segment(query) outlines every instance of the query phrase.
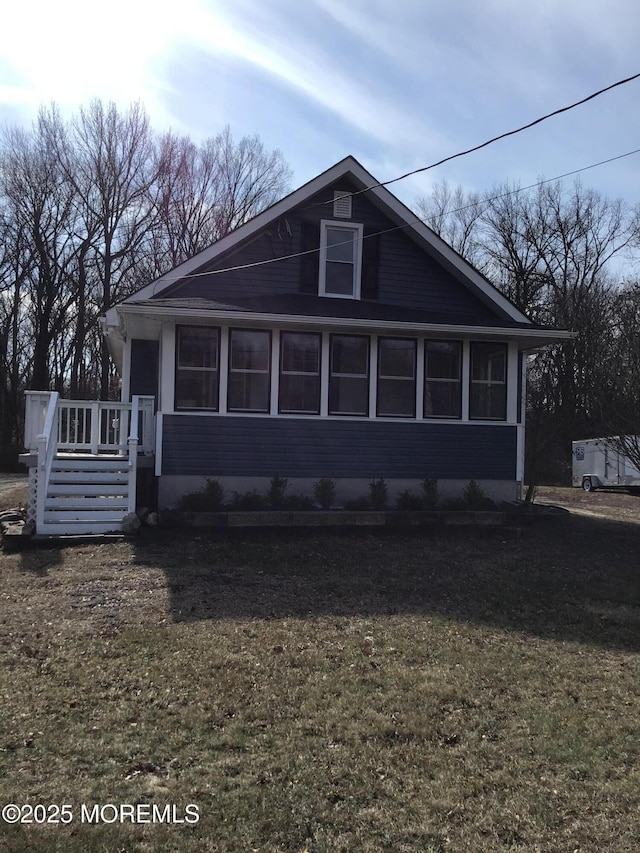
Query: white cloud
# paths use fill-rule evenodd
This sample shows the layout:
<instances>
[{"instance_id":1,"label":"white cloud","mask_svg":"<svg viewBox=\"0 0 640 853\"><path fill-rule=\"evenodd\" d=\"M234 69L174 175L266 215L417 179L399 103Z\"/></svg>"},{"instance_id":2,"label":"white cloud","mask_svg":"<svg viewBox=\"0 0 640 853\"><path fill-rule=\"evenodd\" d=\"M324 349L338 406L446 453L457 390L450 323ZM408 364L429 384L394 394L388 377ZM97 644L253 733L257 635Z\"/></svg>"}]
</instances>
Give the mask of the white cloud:
<instances>
[{"instance_id":1,"label":"white cloud","mask_svg":"<svg viewBox=\"0 0 640 853\"><path fill-rule=\"evenodd\" d=\"M637 70L635 41L640 15L636 0L611 0L604 13L601 0L540 0L535 6L502 0L395 0L179 0L111 0L107 5L78 0L16 0L4 10L0 38L0 117L33 117L38 104L54 99L67 112L96 96L123 105L142 99L157 130L170 126L193 135L206 135L228 121L242 132L257 133L281 150L294 167L325 168L329 157L352 153L381 180L419 167L521 124ZM632 84L607 99L477 154L390 188L406 197L409 187L428 186L433 179L465 180L483 188L506 178L554 173L632 148L639 124L634 107L639 84Z\"/></svg>"},{"instance_id":2,"label":"white cloud","mask_svg":"<svg viewBox=\"0 0 640 853\"><path fill-rule=\"evenodd\" d=\"M429 132L413 105L400 98L390 98L383 80L371 76L365 66L361 75L349 74L340 57L331 52L334 45L330 28L321 37L305 21L297 30L289 17L264 16L265 9L272 11L272 7L263 3L243 6L211 2L201 6L196 20L191 21L191 38L202 46L221 55L237 58L271 75L279 81L301 93L312 102L337 116L342 121L388 145L423 146L430 135L434 143L442 134Z\"/></svg>"}]
</instances>

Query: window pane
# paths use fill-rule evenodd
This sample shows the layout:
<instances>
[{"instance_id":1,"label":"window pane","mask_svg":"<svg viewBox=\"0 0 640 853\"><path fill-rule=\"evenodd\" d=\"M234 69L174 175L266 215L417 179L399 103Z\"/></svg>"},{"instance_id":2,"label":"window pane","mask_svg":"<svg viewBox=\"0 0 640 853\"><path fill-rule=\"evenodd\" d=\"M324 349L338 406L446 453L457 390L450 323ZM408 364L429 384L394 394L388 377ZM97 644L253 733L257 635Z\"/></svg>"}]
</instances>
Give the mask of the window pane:
<instances>
[{"instance_id":1,"label":"window pane","mask_svg":"<svg viewBox=\"0 0 640 853\"><path fill-rule=\"evenodd\" d=\"M462 343L458 341L425 341L425 373L424 404L423 411L424 417L442 417L461 418L461 365Z\"/></svg>"},{"instance_id":2,"label":"window pane","mask_svg":"<svg viewBox=\"0 0 640 853\"><path fill-rule=\"evenodd\" d=\"M415 361L416 341L408 339L402 339L380 338L378 342L378 374L377 397L377 414L381 416L404 417L415 417Z\"/></svg>"},{"instance_id":3,"label":"window pane","mask_svg":"<svg viewBox=\"0 0 640 853\"><path fill-rule=\"evenodd\" d=\"M350 229L342 229L327 227L326 232L326 238L327 242L326 255L328 261L335 261L344 262L348 264L353 264L355 256L355 239L356 235L354 231Z\"/></svg>"},{"instance_id":4,"label":"window pane","mask_svg":"<svg viewBox=\"0 0 640 853\"><path fill-rule=\"evenodd\" d=\"M461 342L427 341L425 345L426 368L424 373L428 378L459 379L461 375Z\"/></svg>"},{"instance_id":5,"label":"window pane","mask_svg":"<svg viewBox=\"0 0 640 853\"><path fill-rule=\"evenodd\" d=\"M262 412L269 412L269 374L255 373L231 372L229 379L228 408L232 410Z\"/></svg>"},{"instance_id":6,"label":"window pane","mask_svg":"<svg viewBox=\"0 0 640 853\"><path fill-rule=\"evenodd\" d=\"M344 378L332 376L330 381L329 398L329 414L356 415L366 416L368 412L369 383L367 378Z\"/></svg>"},{"instance_id":7,"label":"window pane","mask_svg":"<svg viewBox=\"0 0 640 853\"><path fill-rule=\"evenodd\" d=\"M279 397L279 412L313 414L319 414L320 374L320 336L316 334L307 334L283 332L281 336L281 363Z\"/></svg>"},{"instance_id":8,"label":"window pane","mask_svg":"<svg viewBox=\"0 0 640 853\"><path fill-rule=\"evenodd\" d=\"M218 352L219 330L205 327L179 327L177 331L175 408L198 408L214 410L218 409Z\"/></svg>"},{"instance_id":9,"label":"window pane","mask_svg":"<svg viewBox=\"0 0 640 853\"><path fill-rule=\"evenodd\" d=\"M192 328L178 327L178 367L198 367L217 368L218 346L218 329L204 328Z\"/></svg>"},{"instance_id":10,"label":"window pane","mask_svg":"<svg viewBox=\"0 0 640 853\"><path fill-rule=\"evenodd\" d=\"M218 371L179 370L177 374L175 408L201 408L214 410L218 408Z\"/></svg>"},{"instance_id":11,"label":"window pane","mask_svg":"<svg viewBox=\"0 0 640 853\"><path fill-rule=\"evenodd\" d=\"M282 374L280 380L280 412L288 413L319 414L320 379L318 375L288 374Z\"/></svg>"},{"instance_id":12,"label":"window pane","mask_svg":"<svg viewBox=\"0 0 640 853\"><path fill-rule=\"evenodd\" d=\"M368 365L369 357L368 338L357 336L334 336L332 340L331 359L331 374L363 375L368 377Z\"/></svg>"},{"instance_id":13,"label":"window pane","mask_svg":"<svg viewBox=\"0 0 640 853\"><path fill-rule=\"evenodd\" d=\"M354 266L351 264L327 262L325 270L325 292L330 294L347 295L353 295L354 291Z\"/></svg>"},{"instance_id":14,"label":"window pane","mask_svg":"<svg viewBox=\"0 0 640 853\"><path fill-rule=\"evenodd\" d=\"M471 388L470 403L470 417L479 419L484 418L489 419L504 420L506 417L506 396L504 384L473 384Z\"/></svg>"},{"instance_id":15,"label":"window pane","mask_svg":"<svg viewBox=\"0 0 640 853\"><path fill-rule=\"evenodd\" d=\"M402 417L415 417L415 382L404 379L379 379L378 383L377 412L379 416Z\"/></svg>"},{"instance_id":16,"label":"window pane","mask_svg":"<svg viewBox=\"0 0 640 853\"><path fill-rule=\"evenodd\" d=\"M261 331L232 330L230 342L230 362L228 392L228 409L240 411L268 412L270 407L270 333Z\"/></svg>"},{"instance_id":17,"label":"window pane","mask_svg":"<svg viewBox=\"0 0 640 853\"><path fill-rule=\"evenodd\" d=\"M457 418L461 417L461 383L457 381L432 381L427 380L425 384L424 417L446 417Z\"/></svg>"},{"instance_id":18,"label":"window pane","mask_svg":"<svg viewBox=\"0 0 640 853\"><path fill-rule=\"evenodd\" d=\"M248 370L269 371L270 347L270 333L261 331L233 330L231 334L231 354L230 365L232 370Z\"/></svg>"},{"instance_id":19,"label":"window pane","mask_svg":"<svg viewBox=\"0 0 640 853\"><path fill-rule=\"evenodd\" d=\"M320 337L315 334L282 333L281 340L282 354L281 359L282 371L287 372L319 373L320 341Z\"/></svg>"},{"instance_id":20,"label":"window pane","mask_svg":"<svg viewBox=\"0 0 640 853\"><path fill-rule=\"evenodd\" d=\"M415 352L416 344L414 340L400 339L381 339L379 341L379 376L384 377L403 377L413 379L415 374Z\"/></svg>"},{"instance_id":21,"label":"window pane","mask_svg":"<svg viewBox=\"0 0 640 853\"><path fill-rule=\"evenodd\" d=\"M471 374L472 380L499 382L504 382L506 374L506 344L497 344L473 343L471 350Z\"/></svg>"},{"instance_id":22,"label":"window pane","mask_svg":"<svg viewBox=\"0 0 640 853\"><path fill-rule=\"evenodd\" d=\"M471 343L471 352L470 418L479 419L506 420L506 370L507 348L505 343Z\"/></svg>"}]
</instances>

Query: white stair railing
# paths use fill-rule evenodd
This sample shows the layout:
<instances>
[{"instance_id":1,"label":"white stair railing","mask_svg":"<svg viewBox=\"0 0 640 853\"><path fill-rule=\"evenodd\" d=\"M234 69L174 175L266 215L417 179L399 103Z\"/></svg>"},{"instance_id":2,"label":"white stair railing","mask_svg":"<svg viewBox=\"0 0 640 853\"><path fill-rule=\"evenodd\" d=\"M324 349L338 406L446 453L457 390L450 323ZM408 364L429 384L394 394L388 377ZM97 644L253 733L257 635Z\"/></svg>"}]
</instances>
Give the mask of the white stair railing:
<instances>
[{"instance_id":1,"label":"white stair railing","mask_svg":"<svg viewBox=\"0 0 640 853\"><path fill-rule=\"evenodd\" d=\"M155 449L155 397L134 395L130 403L61 400L57 392L26 392L25 431L25 445L33 460L28 504L30 522L35 522L36 533L60 529L63 525L61 519L51 520L52 504L47 499L50 489L57 481L52 479L56 457L72 465L79 460L94 459L96 476L100 476L100 458L108 465L114 465L113 457L118 456L127 470L127 504L129 512L135 512L138 459L139 454L152 457ZM69 523L76 529L81 525L72 519ZM90 526L98 523L100 519L86 523ZM56 507L60 512L65 507Z\"/></svg>"},{"instance_id":2,"label":"white stair railing","mask_svg":"<svg viewBox=\"0 0 640 853\"><path fill-rule=\"evenodd\" d=\"M128 513L135 512L136 504L137 462L139 436L139 422L140 400L139 395L132 395L130 427L130 432L127 440L129 457L128 462Z\"/></svg>"},{"instance_id":3,"label":"white stair railing","mask_svg":"<svg viewBox=\"0 0 640 853\"><path fill-rule=\"evenodd\" d=\"M44 524L46 496L54 458L57 450L58 428L57 408L59 396L57 392L50 392L47 408L41 433L34 438L37 450L36 508L36 531L42 529Z\"/></svg>"}]
</instances>

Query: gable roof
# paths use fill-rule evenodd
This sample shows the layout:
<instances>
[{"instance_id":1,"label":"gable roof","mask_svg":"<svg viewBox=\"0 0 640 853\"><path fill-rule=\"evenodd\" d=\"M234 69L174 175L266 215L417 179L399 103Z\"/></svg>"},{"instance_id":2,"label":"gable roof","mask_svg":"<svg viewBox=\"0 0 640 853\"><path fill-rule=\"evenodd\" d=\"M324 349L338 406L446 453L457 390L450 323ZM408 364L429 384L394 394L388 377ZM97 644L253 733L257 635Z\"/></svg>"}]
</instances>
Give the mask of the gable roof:
<instances>
[{"instance_id":1,"label":"gable roof","mask_svg":"<svg viewBox=\"0 0 640 853\"><path fill-rule=\"evenodd\" d=\"M307 201L337 180L349 177L363 190L367 191L368 198L391 219L403 227L404 232L469 289L483 302L507 317L514 324L535 327L531 320L493 286L491 282L458 254L385 187L379 185L375 178L353 157L349 156L262 212L232 232L125 299L120 305L128 305L151 299L157 300L169 288L215 262L219 258L253 237L280 217ZM107 312L107 325L117 325L116 307ZM284 258L268 261L274 263Z\"/></svg>"}]
</instances>

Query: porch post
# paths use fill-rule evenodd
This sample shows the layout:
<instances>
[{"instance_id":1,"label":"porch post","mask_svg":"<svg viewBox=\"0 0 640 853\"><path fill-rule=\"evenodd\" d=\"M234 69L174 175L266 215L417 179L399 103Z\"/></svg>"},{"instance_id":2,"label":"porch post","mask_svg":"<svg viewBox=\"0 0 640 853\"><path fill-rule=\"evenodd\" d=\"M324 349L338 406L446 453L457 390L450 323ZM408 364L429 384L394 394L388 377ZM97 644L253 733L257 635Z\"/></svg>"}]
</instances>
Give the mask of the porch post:
<instances>
[{"instance_id":1,"label":"porch post","mask_svg":"<svg viewBox=\"0 0 640 853\"><path fill-rule=\"evenodd\" d=\"M91 401L91 453L98 456L101 424L100 421L100 406L98 401Z\"/></svg>"}]
</instances>

